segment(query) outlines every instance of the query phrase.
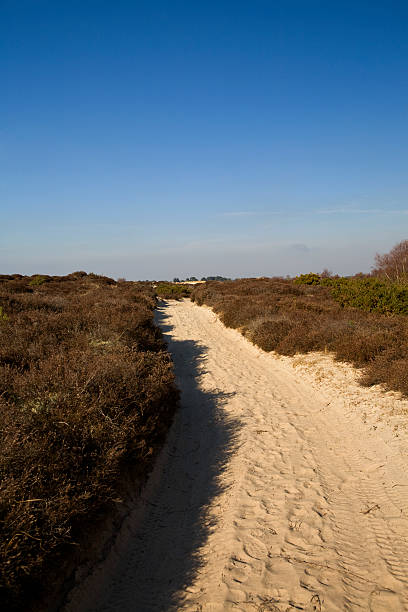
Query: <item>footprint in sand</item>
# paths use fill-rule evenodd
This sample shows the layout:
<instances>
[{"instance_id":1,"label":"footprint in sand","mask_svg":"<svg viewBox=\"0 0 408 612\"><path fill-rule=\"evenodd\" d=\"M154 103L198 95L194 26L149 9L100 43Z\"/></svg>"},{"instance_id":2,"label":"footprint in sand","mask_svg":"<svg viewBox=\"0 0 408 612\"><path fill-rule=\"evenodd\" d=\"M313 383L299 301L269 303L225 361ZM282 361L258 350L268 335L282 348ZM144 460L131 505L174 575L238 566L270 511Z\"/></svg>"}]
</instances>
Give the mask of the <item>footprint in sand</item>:
<instances>
[{"instance_id":1,"label":"footprint in sand","mask_svg":"<svg viewBox=\"0 0 408 612\"><path fill-rule=\"evenodd\" d=\"M369 608L370 612L402 612L403 608L398 597L394 592L390 591L380 590L376 590L371 594L370 601L370 606Z\"/></svg>"},{"instance_id":2,"label":"footprint in sand","mask_svg":"<svg viewBox=\"0 0 408 612\"><path fill-rule=\"evenodd\" d=\"M267 549L265 545L261 541L256 539L252 537L248 537L244 545L244 550L246 554L250 557L254 559L261 560L267 558Z\"/></svg>"}]
</instances>

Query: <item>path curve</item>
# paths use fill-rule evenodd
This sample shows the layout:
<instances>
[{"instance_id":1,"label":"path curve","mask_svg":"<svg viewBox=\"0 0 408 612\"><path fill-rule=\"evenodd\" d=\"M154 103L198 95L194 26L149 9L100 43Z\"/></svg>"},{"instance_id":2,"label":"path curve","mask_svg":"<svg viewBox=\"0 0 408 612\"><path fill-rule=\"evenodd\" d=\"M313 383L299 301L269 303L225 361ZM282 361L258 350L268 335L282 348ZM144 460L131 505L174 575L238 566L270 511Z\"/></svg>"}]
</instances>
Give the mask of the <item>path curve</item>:
<instances>
[{"instance_id":1,"label":"path curve","mask_svg":"<svg viewBox=\"0 0 408 612\"><path fill-rule=\"evenodd\" d=\"M144 520L130 516L109 558L72 597L66 612L166 612L172 610L208 611L235 610L311 611L362 610L377 612L408 610L408 484L406 447L389 433L390 423L375 425L358 412L358 402L379 411L381 402L378 391L353 387L354 411L345 399L348 391L320 385L288 359L279 359L254 347L234 330L226 329L211 310L186 301L163 303L156 316L164 332L174 359L178 383L182 391L182 406L143 499ZM397 407L397 399L384 399Z\"/></svg>"}]
</instances>

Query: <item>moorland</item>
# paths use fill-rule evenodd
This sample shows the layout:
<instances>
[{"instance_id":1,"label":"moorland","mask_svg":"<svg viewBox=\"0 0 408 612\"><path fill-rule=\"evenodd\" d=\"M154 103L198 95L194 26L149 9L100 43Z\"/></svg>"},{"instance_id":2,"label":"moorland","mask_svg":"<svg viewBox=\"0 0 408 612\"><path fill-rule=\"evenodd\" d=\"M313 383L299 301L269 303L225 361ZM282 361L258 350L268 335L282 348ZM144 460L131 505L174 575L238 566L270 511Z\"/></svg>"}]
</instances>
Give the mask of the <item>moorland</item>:
<instances>
[{"instance_id":1,"label":"moorland","mask_svg":"<svg viewBox=\"0 0 408 612\"><path fill-rule=\"evenodd\" d=\"M191 299L200 305L205 304L213 309L227 327L238 329L251 341L265 351L274 351L285 356L316 351L332 352L337 360L349 362L363 371L361 382L366 385L381 384L388 389L398 391L408 397L408 258L408 240L394 246L390 253L376 256L377 266L371 274L348 277L333 276L326 272L320 275L314 273L301 275L293 279L278 278L242 279L226 282L210 282L195 286L191 292Z\"/></svg>"},{"instance_id":2,"label":"moorland","mask_svg":"<svg viewBox=\"0 0 408 612\"><path fill-rule=\"evenodd\" d=\"M0 598L2 609L35 609L50 589L55 594L68 574L82 560L82 539L101 518L114 512L120 501L121 489L126 473L130 473L134 482L143 482L170 426L178 400L171 361L163 342L161 333L153 323L155 296L151 284L114 281L106 277L78 272L64 277L5 275L0 277L0 472L1 479Z\"/></svg>"},{"instance_id":3,"label":"moorland","mask_svg":"<svg viewBox=\"0 0 408 612\"><path fill-rule=\"evenodd\" d=\"M62 593L68 578L87 555L86 539L108 517L117 515L127 477L139 488L143 486L165 439L180 401L171 356L153 317L158 300L191 298L194 303L211 307L225 326L238 329L246 338L265 351L286 355L322 351L361 369L360 383L367 386L376 384L408 397L408 241L403 241L388 254L377 256L373 273L346 277L311 273L292 278L223 279L194 284L118 280L79 271L65 276L0 275L0 536L0 604L6 609L42 609L51 592Z\"/></svg>"}]
</instances>

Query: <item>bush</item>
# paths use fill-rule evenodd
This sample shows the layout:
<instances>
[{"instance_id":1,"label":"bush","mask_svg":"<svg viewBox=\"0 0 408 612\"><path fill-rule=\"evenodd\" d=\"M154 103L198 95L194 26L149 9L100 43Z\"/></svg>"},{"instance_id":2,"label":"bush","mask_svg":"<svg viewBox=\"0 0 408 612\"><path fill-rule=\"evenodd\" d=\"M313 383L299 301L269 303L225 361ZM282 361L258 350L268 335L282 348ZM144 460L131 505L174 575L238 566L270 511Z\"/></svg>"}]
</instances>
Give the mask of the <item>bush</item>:
<instances>
[{"instance_id":1,"label":"bush","mask_svg":"<svg viewBox=\"0 0 408 612\"><path fill-rule=\"evenodd\" d=\"M81 550L80 544L87 528L114 510L124 473L130 469L141 477L145 477L170 425L178 399L171 361L165 349L160 332L153 324L154 294L149 284L107 282L105 278L78 274L34 286L33 292L30 278L7 280L0 288L1 313L7 312L6 325L0 325L0 472L2 486L0 496L1 535L0 540L0 601L2 609L33 609L48 588L56 589ZM20 291L24 283L31 288L31 292ZM19 283L19 292L13 291L13 283Z\"/></svg>"},{"instance_id":2,"label":"bush","mask_svg":"<svg viewBox=\"0 0 408 612\"><path fill-rule=\"evenodd\" d=\"M238 329L253 342L266 351L275 351L286 356L318 350L332 351L337 359L348 361L364 369L364 384L382 383L390 389L397 390L408 395L408 359L406 349L408 343L407 290L400 285L387 283L375 278L321 278L315 274L307 274L294 279L243 279L227 283L211 282L193 287L192 300L212 307L226 326Z\"/></svg>"},{"instance_id":3,"label":"bush","mask_svg":"<svg viewBox=\"0 0 408 612\"><path fill-rule=\"evenodd\" d=\"M46 280L47 280L45 276L37 275L35 275L29 283L30 286L39 286L46 282Z\"/></svg>"},{"instance_id":4,"label":"bush","mask_svg":"<svg viewBox=\"0 0 408 612\"><path fill-rule=\"evenodd\" d=\"M321 276L315 273L307 273L309 274L304 274L300 275L297 277L295 277L294 282L298 284L317 285L321 283Z\"/></svg>"},{"instance_id":5,"label":"bush","mask_svg":"<svg viewBox=\"0 0 408 612\"><path fill-rule=\"evenodd\" d=\"M293 282L299 285L318 285L330 288L332 297L343 307L350 306L372 312L374 311L385 314L408 314L408 287L400 283L391 282L374 277L333 278L326 276L320 276L317 274L311 273L296 277Z\"/></svg>"},{"instance_id":6,"label":"bush","mask_svg":"<svg viewBox=\"0 0 408 612\"><path fill-rule=\"evenodd\" d=\"M250 336L251 340L261 348L266 351L271 351L276 350L281 342L289 333L293 328L293 322L288 321L286 318L281 318L277 320L267 320L256 326L253 332Z\"/></svg>"},{"instance_id":7,"label":"bush","mask_svg":"<svg viewBox=\"0 0 408 612\"><path fill-rule=\"evenodd\" d=\"M156 292L157 296L166 299L179 299L190 296L192 291L191 286L186 284L164 283L159 283L156 288Z\"/></svg>"},{"instance_id":8,"label":"bush","mask_svg":"<svg viewBox=\"0 0 408 612\"><path fill-rule=\"evenodd\" d=\"M330 287L333 298L343 306L351 306L371 312L375 311L380 313L395 314L408 314L408 287L393 283L382 281L376 278L354 279L328 279L321 282Z\"/></svg>"}]
</instances>

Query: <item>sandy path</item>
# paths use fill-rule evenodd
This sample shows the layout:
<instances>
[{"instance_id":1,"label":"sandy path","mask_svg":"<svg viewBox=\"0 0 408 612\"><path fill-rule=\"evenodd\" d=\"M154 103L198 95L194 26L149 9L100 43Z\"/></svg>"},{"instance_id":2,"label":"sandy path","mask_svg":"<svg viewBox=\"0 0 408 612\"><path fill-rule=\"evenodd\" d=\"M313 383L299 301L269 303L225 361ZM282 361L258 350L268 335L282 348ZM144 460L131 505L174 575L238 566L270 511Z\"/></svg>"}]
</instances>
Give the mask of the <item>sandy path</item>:
<instances>
[{"instance_id":1,"label":"sandy path","mask_svg":"<svg viewBox=\"0 0 408 612\"><path fill-rule=\"evenodd\" d=\"M167 336L182 394L182 406L143 500L143 521L139 511L130 516L106 562L72 596L67 612L202 610L367 610L375 612L408 610L408 506L407 433L400 425L408 402L398 402L394 395L358 387L351 367L334 364L330 357L278 358L257 349L235 331L224 328L212 311L186 301L170 303L158 310L158 320Z\"/></svg>"}]
</instances>

